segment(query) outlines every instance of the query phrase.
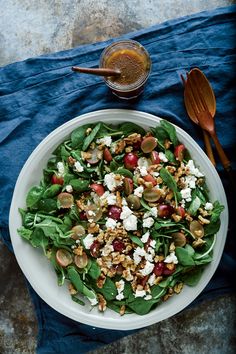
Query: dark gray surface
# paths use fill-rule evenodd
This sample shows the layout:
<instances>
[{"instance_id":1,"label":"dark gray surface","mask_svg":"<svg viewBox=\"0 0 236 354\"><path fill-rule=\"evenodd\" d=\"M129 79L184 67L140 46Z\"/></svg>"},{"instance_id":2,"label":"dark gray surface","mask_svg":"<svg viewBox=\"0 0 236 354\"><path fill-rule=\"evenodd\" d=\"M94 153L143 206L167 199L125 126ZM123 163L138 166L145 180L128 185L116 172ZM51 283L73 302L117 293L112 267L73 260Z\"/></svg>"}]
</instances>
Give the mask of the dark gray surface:
<instances>
[{"instance_id":1,"label":"dark gray surface","mask_svg":"<svg viewBox=\"0 0 236 354\"><path fill-rule=\"evenodd\" d=\"M45 53L67 49L85 43L89 43L115 37L125 33L159 23L169 19L174 18L201 11L235 3L235 1L223 0L196 1L182 0L148 0L121 1L118 6L116 0L83 0L79 1L73 0L58 1L44 0L0 0L0 66L16 61ZM226 295L213 300L205 302L200 305L150 327L135 335L127 337L120 341L93 352L95 354L139 354L143 353L152 354L160 353L165 354L198 354L211 353L228 354L236 352L236 346L234 334L236 305L234 295ZM17 264L14 256L0 242L0 353L4 354L27 353L35 353L37 326L35 316L24 278Z\"/></svg>"}]
</instances>

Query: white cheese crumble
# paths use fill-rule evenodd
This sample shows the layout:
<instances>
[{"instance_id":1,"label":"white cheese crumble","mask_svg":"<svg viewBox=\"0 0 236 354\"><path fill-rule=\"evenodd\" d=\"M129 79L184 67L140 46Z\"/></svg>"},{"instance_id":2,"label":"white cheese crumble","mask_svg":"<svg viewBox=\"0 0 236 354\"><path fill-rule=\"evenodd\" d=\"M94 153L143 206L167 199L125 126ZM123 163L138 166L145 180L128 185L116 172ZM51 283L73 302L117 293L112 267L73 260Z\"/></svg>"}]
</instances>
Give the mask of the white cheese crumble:
<instances>
[{"instance_id":1,"label":"white cheese crumble","mask_svg":"<svg viewBox=\"0 0 236 354\"><path fill-rule=\"evenodd\" d=\"M120 301L124 298L124 294L122 293L118 293L120 294L116 295L116 299L119 301Z\"/></svg>"},{"instance_id":2,"label":"white cheese crumble","mask_svg":"<svg viewBox=\"0 0 236 354\"><path fill-rule=\"evenodd\" d=\"M146 291L144 290L136 290L135 295L134 293L135 298L140 297L144 297L146 295Z\"/></svg>"},{"instance_id":3,"label":"white cheese crumble","mask_svg":"<svg viewBox=\"0 0 236 354\"><path fill-rule=\"evenodd\" d=\"M122 220L128 217L133 213L132 210L127 206L125 205L122 207L122 211L120 215L120 219L122 219Z\"/></svg>"},{"instance_id":4,"label":"white cheese crumble","mask_svg":"<svg viewBox=\"0 0 236 354\"><path fill-rule=\"evenodd\" d=\"M133 255L134 262L137 266L141 261L141 258L146 255L146 251L143 249L145 248L137 247L134 252Z\"/></svg>"},{"instance_id":5,"label":"white cheese crumble","mask_svg":"<svg viewBox=\"0 0 236 354\"><path fill-rule=\"evenodd\" d=\"M151 246L149 247L155 248L156 244L156 240L152 240L149 245Z\"/></svg>"},{"instance_id":6,"label":"white cheese crumble","mask_svg":"<svg viewBox=\"0 0 236 354\"><path fill-rule=\"evenodd\" d=\"M151 272L152 274L152 272L154 268L154 264L150 262L147 260L144 268L140 270L140 273L144 276L149 275Z\"/></svg>"},{"instance_id":7,"label":"white cheese crumble","mask_svg":"<svg viewBox=\"0 0 236 354\"><path fill-rule=\"evenodd\" d=\"M148 175L147 168L144 166L140 167L139 168L141 176L147 176Z\"/></svg>"},{"instance_id":8,"label":"white cheese crumble","mask_svg":"<svg viewBox=\"0 0 236 354\"><path fill-rule=\"evenodd\" d=\"M190 189L195 189L196 187L196 183L197 179L196 177L192 175L189 175L185 177L185 181L187 185L187 187L192 188Z\"/></svg>"},{"instance_id":9,"label":"white cheese crumble","mask_svg":"<svg viewBox=\"0 0 236 354\"><path fill-rule=\"evenodd\" d=\"M66 185L65 189L68 193L72 193L73 191L73 189L71 185Z\"/></svg>"},{"instance_id":10,"label":"white cheese crumble","mask_svg":"<svg viewBox=\"0 0 236 354\"><path fill-rule=\"evenodd\" d=\"M125 283L124 280L121 279L120 281L115 283L118 293L118 295L116 295L116 299L119 301L123 299L124 297L124 296L123 292Z\"/></svg>"},{"instance_id":11,"label":"white cheese crumble","mask_svg":"<svg viewBox=\"0 0 236 354\"><path fill-rule=\"evenodd\" d=\"M141 238L141 240L144 244L145 243L148 241L150 234L148 230Z\"/></svg>"},{"instance_id":12,"label":"white cheese crumble","mask_svg":"<svg viewBox=\"0 0 236 354\"><path fill-rule=\"evenodd\" d=\"M107 218L105 225L107 229L108 228L115 229L117 225L117 224L116 220L115 220L111 218Z\"/></svg>"},{"instance_id":13,"label":"white cheese crumble","mask_svg":"<svg viewBox=\"0 0 236 354\"><path fill-rule=\"evenodd\" d=\"M104 183L110 191L114 191L117 187L122 185L123 183L123 178L121 175L121 179L115 179L115 175L112 171L111 173L105 175L104 179Z\"/></svg>"},{"instance_id":14,"label":"white cheese crumble","mask_svg":"<svg viewBox=\"0 0 236 354\"><path fill-rule=\"evenodd\" d=\"M191 188L187 187L188 188L183 189L180 191L182 198L186 200L187 201L191 201L192 197L191 199Z\"/></svg>"},{"instance_id":15,"label":"white cheese crumble","mask_svg":"<svg viewBox=\"0 0 236 354\"><path fill-rule=\"evenodd\" d=\"M144 157L142 157L138 159L138 165L139 169L143 167L146 167L146 170L149 166L149 161Z\"/></svg>"},{"instance_id":16,"label":"white cheese crumble","mask_svg":"<svg viewBox=\"0 0 236 354\"><path fill-rule=\"evenodd\" d=\"M102 256L108 256L112 251L113 253L114 249L113 245L107 244L103 247L102 252Z\"/></svg>"},{"instance_id":17,"label":"white cheese crumble","mask_svg":"<svg viewBox=\"0 0 236 354\"><path fill-rule=\"evenodd\" d=\"M204 175L200 172L198 168L195 167L193 160L189 160L186 166L189 170L191 174L197 177L203 177Z\"/></svg>"},{"instance_id":18,"label":"white cheese crumble","mask_svg":"<svg viewBox=\"0 0 236 354\"><path fill-rule=\"evenodd\" d=\"M151 215L152 216L156 218L158 214L158 210L157 207L153 207L150 209Z\"/></svg>"},{"instance_id":19,"label":"white cheese crumble","mask_svg":"<svg viewBox=\"0 0 236 354\"><path fill-rule=\"evenodd\" d=\"M152 274L151 274L148 280L148 284L151 286L153 286L155 284L156 276L154 273Z\"/></svg>"},{"instance_id":20,"label":"white cheese crumble","mask_svg":"<svg viewBox=\"0 0 236 354\"><path fill-rule=\"evenodd\" d=\"M129 216L123 220L123 225L125 229L125 230L130 231L136 231L137 229L137 224L138 220L136 216L132 214L132 215Z\"/></svg>"},{"instance_id":21,"label":"white cheese crumble","mask_svg":"<svg viewBox=\"0 0 236 354\"><path fill-rule=\"evenodd\" d=\"M152 295L150 294L149 294L145 296L144 299L144 300L148 300L152 299Z\"/></svg>"},{"instance_id":22,"label":"white cheese crumble","mask_svg":"<svg viewBox=\"0 0 236 354\"><path fill-rule=\"evenodd\" d=\"M88 299L93 307L94 306L98 303L96 296L95 298L89 298L88 296Z\"/></svg>"},{"instance_id":23,"label":"white cheese crumble","mask_svg":"<svg viewBox=\"0 0 236 354\"><path fill-rule=\"evenodd\" d=\"M160 160L164 162L168 162L168 160L166 156L163 152L159 152L159 156Z\"/></svg>"},{"instance_id":24,"label":"white cheese crumble","mask_svg":"<svg viewBox=\"0 0 236 354\"><path fill-rule=\"evenodd\" d=\"M143 220L143 227L146 228L151 228L151 227L154 223L154 219L152 217L148 217L144 219Z\"/></svg>"},{"instance_id":25,"label":"white cheese crumble","mask_svg":"<svg viewBox=\"0 0 236 354\"><path fill-rule=\"evenodd\" d=\"M83 240L83 243L86 249L90 249L90 248L93 243L95 239L95 238L92 234L88 234Z\"/></svg>"},{"instance_id":26,"label":"white cheese crumble","mask_svg":"<svg viewBox=\"0 0 236 354\"><path fill-rule=\"evenodd\" d=\"M84 171L84 167L81 165L79 161L77 161L74 163L74 167L77 172L81 172Z\"/></svg>"},{"instance_id":27,"label":"white cheese crumble","mask_svg":"<svg viewBox=\"0 0 236 354\"><path fill-rule=\"evenodd\" d=\"M167 263L171 263L178 264L178 260L175 254L175 252L171 252L165 259L164 262Z\"/></svg>"},{"instance_id":28,"label":"white cheese crumble","mask_svg":"<svg viewBox=\"0 0 236 354\"><path fill-rule=\"evenodd\" d=\"M210 211L213 209L213 204L209 202L208 201L205 205L205 210Z\"/></svg>"},{"instance_id":29,"label":"white cheese crumble","mask_svg":"<svg viewBox=\"0 0 236 354\"><path fill-rule=\"evenodd\" d=\"M111 193L107 196L107 201L108 205L115 205L116 203L116 195L115 195Z\"/></svg>"},{"instance_id":30,"label":"white cheese crumble","mask_svg":"<svg viewBox=\"0 0 236 354\"><path fill-rule=\"evenodd\" d=\"M111 146L112 140L111 136L103 136L105 137L96 140L96 143L99 144L103 144L109 147Z\"/></svg>"},{"instance_id":31,"label":"white cheese crumble","mask_svg":"<svg viewBox=\"0 0 236 354\"><path fill-rule=\"evenodd\" d=\"M63 163L64 162L58 162L57 165L58 172L58 176L60 177L64 176L65 172L65 167Z\"/></svg>"},{"instance_id":32,"label":"white cheese crumble","mask_svg":"<svg viewBox=\"0 0 236 354\"><path fill-rule=\"evenodd\" d=\"M142 186L140 186L134 189L134 195L139 196L137 197L141 198L144 190L144 187Z\"/></svg>"}]
</instances>

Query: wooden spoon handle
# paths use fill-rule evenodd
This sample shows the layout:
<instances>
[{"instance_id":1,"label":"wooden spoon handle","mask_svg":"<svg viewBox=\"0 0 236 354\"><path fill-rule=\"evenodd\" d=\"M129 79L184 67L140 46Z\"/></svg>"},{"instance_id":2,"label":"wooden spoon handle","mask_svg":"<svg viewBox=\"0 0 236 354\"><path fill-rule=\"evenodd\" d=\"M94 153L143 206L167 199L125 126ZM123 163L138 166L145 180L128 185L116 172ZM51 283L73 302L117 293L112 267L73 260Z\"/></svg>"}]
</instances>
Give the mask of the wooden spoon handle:
<instances>
[{"instance_id":1,"label":"wooden spoon handle","mask_svg":"<svg viewBox=\"0 0 236 354\"><path fill-rule=\"evenodd\" d=\"M227 170L231 168L231 163L227 156L226 155L220 143L216 134L214 133L212 133L211 136L213 140L219 156L221 162L224 168L225 169Z\"/></svg>"},{"instance_id":2,"label":"wooden spoon handle","mask_svg":"<svg viewBox=\"0 0 236 354\"><path fill-rule=\"evenodd\" d=\"M120 76L121 72L118 70L106 68L93 68L75 67L75 66L71 68L73 72L74 71L78 71L77 72L89 74L101 76Z\"/></svg>"},{"instance_id":3,"label":"wooden spoon handle","mask_svg":"<svg viewBox=\"0 0 236 354\"><path fill-rule=\"evenodd\" d=\"M213 165L216 166L215 158L214 157L211 144L209 135L208 134L205 130L203 130L203 134L204 140L205 145L206 153Z\"/></svg>"}]
</instances>

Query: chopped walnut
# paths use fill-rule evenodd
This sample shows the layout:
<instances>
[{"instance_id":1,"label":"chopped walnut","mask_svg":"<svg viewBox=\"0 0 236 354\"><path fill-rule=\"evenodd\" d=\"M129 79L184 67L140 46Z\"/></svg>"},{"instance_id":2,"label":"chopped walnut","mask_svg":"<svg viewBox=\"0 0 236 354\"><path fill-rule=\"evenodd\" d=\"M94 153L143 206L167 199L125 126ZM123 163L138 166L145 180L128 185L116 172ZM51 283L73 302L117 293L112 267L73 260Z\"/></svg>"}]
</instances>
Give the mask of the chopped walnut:
<instances>
[{"instance_id":1,"label":"chopped walnut","mask_svg":"<svg viewBox=\"0 0 236 354\"><path fill-rule=\"evenodd\" d=\"M156 180L157 184L162 184L163 182L162 178L158 176Z\"/></svg>"},{"instance_id":2,"label":"chopped walnut","mask_svg":"<svg viewBox=\"0 0 236 354\"><path fill-rule=\"evenodd\" d=\"M126 308L125 305L122 305L119 312L119 313L122 317L125 313Z\"/></svg>"},{"instance_id":3,"label":"chopped walnut","mask_svg":"<svg viewBox=\"0 0 236 354\"><path fill-rule=\"evenodd\" d=\"M172 190L168 192L166 196L166 200L171 200L173 198L174 194Z\"/></svg>"},{"instance_id":4,"label":"chopped walnut","mask_svg":"<svg viewBox=\"0 0 236 354\"><path fill-rule=\"evenodd\" d=\"M102 297L104 296L98 293L97 295L98 299L98 307L99 311L104 312L106 309L106 305L107 303L104 297Z\"/></svg>"},{"instance_id":5,"label":"chopped walnut","mask_svg":"<svg viewBox=\"0 0 236 354\"><path fill-rule=\"evenodd\" d=\"M205 241L201 238L196 239L198 240L193 241L192 246L194 247L192 248L196 248L200 247L206 243L206 241Z\"/></svg>"},{"instance_id":6,"label":"chopped walnut","mask_svg":"<svg viewBox=\"0 0 236 354\"><path fill-rule=\"evenodd\" d=\"M81 151L81 156L83 160L86 160L91 158L92 156L93 155L89 152L87 152Z\"/></svg>"},{"instance_id":7,"label":"chopped walnut","mask_svg":"<svg viewBox=\"0 0 236 354\"><path fill-rule=\"evenodd\" d=\"M181 221L182 219L182 217L181 216L174 213L171 215L171 219L172 217L174 221L177 222Z\"/></svg>"},{"instance_id":8,"label":"chopped walnut","mask_svg":"<svg viewBox=\"0 0 236 354\"><path fill-rule=\"evenodd\" d=\"M116 265L121 263L124 262L125 258L125 255L123 254L118 254L118 255L114 257L112 261L114 265L115 264Z\"/></svg>"},{"instance_id":9,"label":"chopped walnut","mask_svg":"<svg viewBox=\"0 0 236 354\"><path fill-rule=\"evenodd\" d=\"M173 263L167 263L165 264L166 268L168 268L169 270L173 270L175 268L175 264Z\"/></svg>"},{"instance_id":10,"label":"chopped walnut","mask_svg":"<svg viewBox=\"0 0 236 354\"><path fill-rule=\"evenodd\" d=\"M186 212L185 215L185 219L190 222L194 219L190 216L190 214Z\"/></svg>"},{"instance_id":11,"label":"chopped walnut","mask_svg":"<svg viewBox=\"0 0 236 354\"><path fill-rule=\"evenodd\" d=\"M206 210L202 208L197 209L199 210L200 214L204 217L209 216L209 212Z\"/></svg>"},{"instance_id":12,"label":"chopped walnut","mask_svg":"<svg viewBox=\"0 0 236 354\"><path fill-rule=\"evenodd\" d=\"M164 144L165 149L169 149L172 143L171 142L169 139L165 139Z\"/></svg>"},{"instance_id":13,"label":"chopped walnut","mask_svg":"<svg viewBox=\"0 0 236 354\"><path fill-rule=\"evenodd\" d=\"M136 143L141 141L141 134L135 133L132 134L128 136L129 137L124 138L124 140L127 144L132 145Z\"/></svg>"},{"instance_id":14,"label":"chopped walnut","mask_svg":"<svg viewBox=\"0 0 236 354\"><path fill-rule=\"evenodd\" d=\"M163 301L167 301L172 295L171 294L167 294L163 297Z\"/></svg>"},{"instance_id":15,"label":"chopped walnut","mask_svg":"<svg viewBox=\"0 0 236 354\"><path fill-rule=\"evenodd\" d=\"M154 282L155 285L158 285L163 279L163 277L161 276L157 276Z\"/></svg>"},{"instance_id":16,"label":"chopped walnut","mask_svg":"<svg viewBox=\"0 0 236 354\"><path fill-rule=\"evenodd\" d=\"M174 291L177 295L178 294L182 291L184 284L181 282L177 283L174 287Z\"/></svg>"},{"instance_id":17,"label":"chopped walnut","mask_svg":"<svg viewBox=\"0 0 236 354\"><path fill-rule=\"evenodd\" d=\"M91 133L92 129L91 127L90 127L86 129L86 135L89 135Z\"/></svg>"},{"instance_id":18,"label":"chopped walnut","mask_svg":"<svg viewBox=\"0 0 236 354\"><path fill-rule=\"evenodd\" d=\"M74 287L72 283L69 283L68 285L68 289L70 294L73 295L77 294L77 291Z\"/></svg>"},{"instance_id":19,"label":"chopped walnut","mask_svg":"<svg viewBox=\"0 0 236 354\"><path fill-rule=\"evenodd\" d=\"M123 277L128 281L132 281L133 279L134 278L129 269L125 269L122 274Z\"/></svg>"},{"instance_id":20,"label":"chopped walnut","mask_svg":"<svg viewBox=\"0 0 236 354\"><path fill-rule=\"evenodd\" d=\"M173 288L171 286L168 290L168 294L172 295L174 292Z\"/></svg>"},{"instance_id":21,"label":"chopped walnut","mask_svg":"<svg viewBox=\"0 0 236 354\"><path fill-rule=\"evenodd\" d=\"M105 282L106 278L107 277L103 274L101 274L97 280L96 283L98 288L102 288Z\"/></svg>"},{"instance_id":22,"label":"chopped walnut","mask_svg":"<svg viewBox=\"0 0 236 354\"><path fill-rule=\"evenodd\" d=\"M74 165L75 161L76 163L76 159L75 159L71 156L69 156L68 159L68 163L70 166Z\"/></svg>"},{"instance_id":23,"label":"chopped walnut","mask_svg":"<svg viewBox=\"0 0 236 354\"><path fill-rule=\"evenodd\" d=\"M85 206L84 201L82 198L78 200L76 200L77 207L81 210L83 211L86 210L86 204Z\"/></svg>"},{"instance_id":24,"label":"chopped walnut","mask_svg":"<svg viewBox=\"0 0 236 354\"><path fill-rule=\"evenodd\" d=\"M94 223L91 223L88 227L88 233L94 234L95 233L99 233L100 229L99 225L93 222Z\"/></svg>"},{"instance_id":25,"label":"chopped walnut","mask_svg":"<svg viewBox=\"0 0 236 354\"><path fill-rule=\"evenodd\" d=\"M200 223L203 224L209 224L210 222L210 220L202 217L200 214L198 217Z\"/></svg>"},{"instance_id":26,"label":"chopped walnut","mask_svg":"<svg viewBox=\"0 0 236 354\"><path fill-rule=\"evenodd\" d=\"M176 247L175 246L174 242L173 241L170 245L169 250L170 252L174 252Z\"/></svg>"},{"instance_id":27,"label":"chopped walnut","mask_svg":"<svg viewBox=\"0 0 236 354\"><path fill-rule=\"evenodd\" d=\"M122 208L122 198L119 191L116 191L116 205L121 208Z\"/></svg>"},{"instance_id":28,"label":"chopped walnut","mask_svg":"<svg viewBox=\"0 0 236 354\"><path fill-rule=\"evenodd\" d=\"M166 168L169 172L170 174L174 174L174 173L176 170L177 169L173 166L167 166Z\"/></svg>"},{"instance_id":29,"label":"chopped walnut","mask_svg":"<svg viewBox=\"0 0 236 354\"><path fill-rule=\"evenodd\" d=\"M80 256L83 254L83 247L81 246L79 246L73 250L73 253Z\"/></svg>"},{"instance_id":30,"label":"chopped walnut","mask_svg":"<svg viewBox=\"0 0 236 354\"><path fill-rule=\"evenodd\" d=\"M119 154L119 153L123 152L124 148L125 148L126 144L124 140L120 140L116 142L115 145L115 154Z\"/></svg>"},{"instance_id":31,"label":"chopped walnut","mask_svg":"<svg viewBox=\"0 0 236 354\"><path fill-rule=\"evenodd\" d=\"M125 148L125 152L128 153L129 153L133 151L133 147L131 146L129 146Z\"/></svg>"}]
</instances>

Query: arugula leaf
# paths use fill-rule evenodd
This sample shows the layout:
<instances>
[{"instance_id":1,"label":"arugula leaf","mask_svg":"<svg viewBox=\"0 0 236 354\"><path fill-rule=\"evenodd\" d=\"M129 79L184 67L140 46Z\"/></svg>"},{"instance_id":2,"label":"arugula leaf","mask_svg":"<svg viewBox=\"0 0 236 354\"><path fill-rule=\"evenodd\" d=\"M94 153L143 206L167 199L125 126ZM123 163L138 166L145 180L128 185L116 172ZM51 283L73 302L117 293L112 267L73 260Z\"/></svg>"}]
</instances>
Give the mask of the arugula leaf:
<instances>
[{"instance_id":1,"label":"arugula leaf","mask_svg":"<svg viewBox=\"0 0 236 354\"><path fill-rule=\"evenodd\" d=\"M31 236L33 232L32 230L28 229L23 226L18 229L17 230L18 234L23 238L29 241L31 238Z\"/></svg>"},{"instance_id":2,"label":"arugula leaf","mask_svg":"<svg viewBox=\"0 0 236 354\"><path fill-rule=\"evenodd\" d=\"M160 176L164 182L167 186L169 188L175 193L179 192L178 191L177 183L176 182L173 177L170 173L166 168L162 167L160 171Z\"/></svg>"},{"instance_id":3,"label":"arugula leaf","mask_svg":"<svg viewBox=\"0 0 236 354\"><path fill-rule=\"evenodd\" d=\"M166 120L161 120L160 123L161 127L166 131L170 139L174 146L177 146L179 142L178 141L177 135L176 134L176 130L174 126L169 122Z\"/></svg>"},{"instance_id":4,"label":"arugula leaf","mask_svg":"<svg viewBox=\"0 0 236 354\"><path fill-rule=\"evenodd\" d=\"M134 235L130 234L129 233L129 237L132 241L132 242L136 244L142 248L144 247L144 245L140 238Z\"/></svg>"}]
</instances>

